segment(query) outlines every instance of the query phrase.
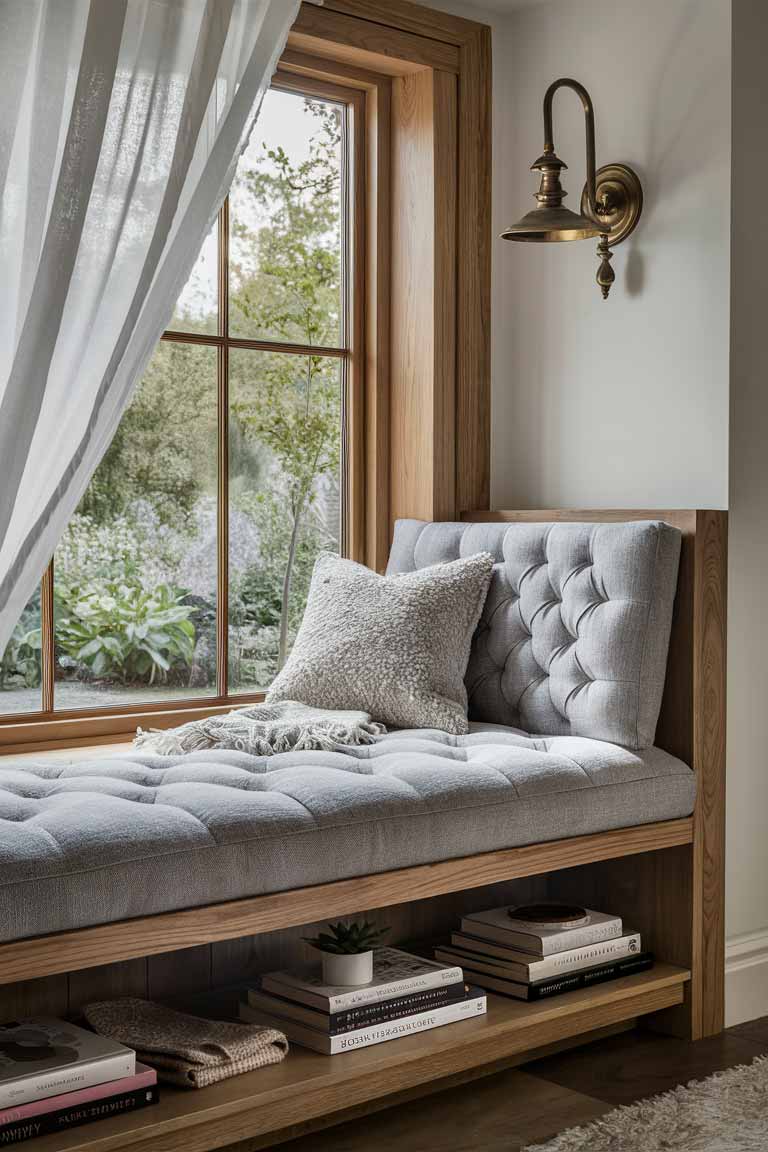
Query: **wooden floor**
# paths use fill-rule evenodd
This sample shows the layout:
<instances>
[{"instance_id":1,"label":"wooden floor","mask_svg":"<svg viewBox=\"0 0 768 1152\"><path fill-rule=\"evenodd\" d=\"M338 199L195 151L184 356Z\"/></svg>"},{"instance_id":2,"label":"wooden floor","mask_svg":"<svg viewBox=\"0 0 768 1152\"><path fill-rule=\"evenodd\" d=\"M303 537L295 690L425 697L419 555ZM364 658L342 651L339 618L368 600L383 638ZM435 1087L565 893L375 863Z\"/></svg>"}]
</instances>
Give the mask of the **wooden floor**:
<instances>
[{"instance_id":1,"label":"wooden floor","mask_svg":"<svg viewBox=\"0 0 768 1152\"><path fill-rule=\"evenodd\" d=\"M516 1152L530 1143L543 1141L572 1126L589 1123L609 1110L742 1063L768 1053L768 1017L729 1029L719 1036L692 1044L646 1032L629 1032L432 1095L280 1144L280 1152L447 1152Z\"/></svg>"}]
</instances>

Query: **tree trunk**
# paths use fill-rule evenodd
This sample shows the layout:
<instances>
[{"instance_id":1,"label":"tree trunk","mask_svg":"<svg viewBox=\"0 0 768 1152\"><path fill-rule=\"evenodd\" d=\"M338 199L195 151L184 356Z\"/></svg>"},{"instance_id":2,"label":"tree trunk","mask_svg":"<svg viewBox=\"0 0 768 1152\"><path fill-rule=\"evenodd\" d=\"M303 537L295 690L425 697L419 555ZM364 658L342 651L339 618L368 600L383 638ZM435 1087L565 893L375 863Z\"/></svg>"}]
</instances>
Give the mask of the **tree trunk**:
<instances>
[{"instance_id":1,"label":"tree trunk","mask_svg":"<svg viewBox=\"0 0 768 1152\"><path fill-rule=\"evenodd\" d=\"M294 517L290 540L287 560L283 583L280 623L278 658L278 672L283 668L287 655L288 631L291 586L293 569L301 517L304 503L302 499L298 504Z\"/></svg>"}]
</instances>

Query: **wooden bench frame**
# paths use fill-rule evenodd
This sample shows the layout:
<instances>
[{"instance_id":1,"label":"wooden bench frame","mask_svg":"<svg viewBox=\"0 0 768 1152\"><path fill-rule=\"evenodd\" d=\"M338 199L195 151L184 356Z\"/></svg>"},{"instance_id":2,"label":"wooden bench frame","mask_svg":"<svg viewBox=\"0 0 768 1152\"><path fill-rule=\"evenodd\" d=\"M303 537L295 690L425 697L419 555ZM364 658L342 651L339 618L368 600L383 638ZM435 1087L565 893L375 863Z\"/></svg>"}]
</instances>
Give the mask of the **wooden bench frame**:
<instances>
[{"instance_id":1,"label":"wooden bench frame","mask_svg":"<svg viewBox=\"0 0 768 1152\"><path fill-rule=\"evenodd\" d=\"M489 996L488 1016L331 1059L297 1048L283 1064L234 1078L199 1093L166 1092L159 1106L37 1141L36 1152L204 1152L236 1143L247 1152L429 1091L629 1027L641 1019L652 1027L696 1040L723 1028L724 944L724 860L726 513L717 511L544 511L474 513L466 519L533 522L661 519L682 529L683 543L667 674L656 743L692 765L697 775L697 801L691 817L466 857L293 890L0 944L0 985L30 988L29 981L129 960L301 925L362 910L406 905L526 877L545 877L555 893L618 909L640 929L660 961L650 972L531 1005Z\"/></svg>"},{"instance_id":2,"label":"wooden bench frame","mask_svg":"<svg viewBox=\"0 0 768 1152\"><path fill-rule=\"evenodd\" d=\"M0 985L290 927L370 908L381 908L523 877L554 873L604 861L639 856L646 864L635 864L635 891L656 908L655 943L663 958L688 967L692 973L684 1018L674 1028L695 1038L714 1033L723 1027L724 901L725 611L726 513L714 511L548 511L476 513L470 519L525 521L583 520L600 522L657 517L682 529L683 546L667 677L656 743L694 766L699 790L693 817L411 867L374 875L26 939L0 945ZM690 849L688 884L680 876L662 892L661 851L685 846ZM671 866L677 873L681 860L676 857Z\"/></svg>"}]
</instances>

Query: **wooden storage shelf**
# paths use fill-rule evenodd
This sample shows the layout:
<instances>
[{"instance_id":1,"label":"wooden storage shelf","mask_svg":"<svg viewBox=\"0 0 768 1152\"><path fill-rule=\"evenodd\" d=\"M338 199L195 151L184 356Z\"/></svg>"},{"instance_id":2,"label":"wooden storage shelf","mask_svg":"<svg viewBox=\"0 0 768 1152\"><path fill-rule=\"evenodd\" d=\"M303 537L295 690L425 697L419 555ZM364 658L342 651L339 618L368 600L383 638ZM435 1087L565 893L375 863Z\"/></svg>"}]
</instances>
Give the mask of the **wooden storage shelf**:
<instances>
[{"instance_id":1,"label":"wooden storage shelf","mask_svg":"<svg viewBox=\"0 0 768 1152\"><path fill-rule=\"evenodd\" d=\"M464 857L296 889L29 938L0 944L0 985L117 962L280 929L417 900L574 867L588 863L659 851L693 842L693 819L684 818Z\"/></svg>"},{"instance_id":2,"label":"wooden storage shelf","mask_svg":"<svg viewBox=\"0 0 768 1152\"><path fill-rule=\"evenodd\" d=\"M489 995L487 1015L352 1053L329 1057L296 1047L282 1064L237 1077L197 1092L164 1088L160 1104L131 1115L102 1121L65 1133L41 1138L31 1145L35 1152L175 1152L202 1152L281 1131L290 1125L337 1113L358 1105L584 1034L682 1003L688 970L659 962L651 971L541 1002L529 1004Z\"/></svg>"}]
</instances>

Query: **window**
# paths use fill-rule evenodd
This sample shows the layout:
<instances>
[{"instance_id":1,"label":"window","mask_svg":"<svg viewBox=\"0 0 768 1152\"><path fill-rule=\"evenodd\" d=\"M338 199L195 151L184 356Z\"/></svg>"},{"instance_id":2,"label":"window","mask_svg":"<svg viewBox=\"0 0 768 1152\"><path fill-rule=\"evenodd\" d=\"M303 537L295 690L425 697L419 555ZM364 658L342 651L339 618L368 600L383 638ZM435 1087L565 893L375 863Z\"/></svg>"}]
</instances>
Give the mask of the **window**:
<instances>
[{"instance_id":1,"label":"window","mask_svg":"<svg viewBox=\"0 0 768 1152\"><path fill-rule=\"evenodd\" d=\"M161 706L171 701L255 695L267 686L290 650L305 602L314 559L321 549L345 550L346 486L350 372L350 107L342 97L325 95L319 82L307 94L286 74L269 90L249 145L241 157L233 187L123 420L59 546L41 589L27 607L0 664L0 714L60 713Z\"/></svg>"}]
</instances>

